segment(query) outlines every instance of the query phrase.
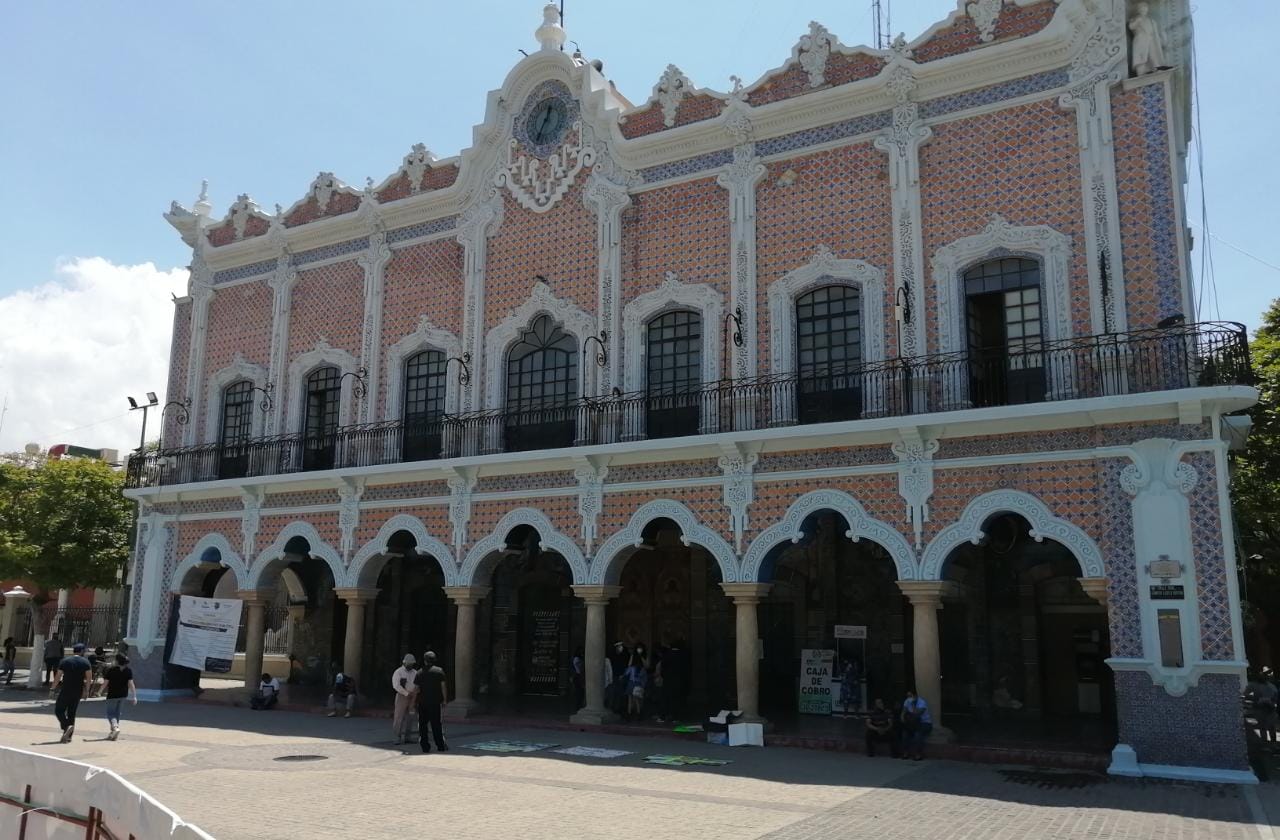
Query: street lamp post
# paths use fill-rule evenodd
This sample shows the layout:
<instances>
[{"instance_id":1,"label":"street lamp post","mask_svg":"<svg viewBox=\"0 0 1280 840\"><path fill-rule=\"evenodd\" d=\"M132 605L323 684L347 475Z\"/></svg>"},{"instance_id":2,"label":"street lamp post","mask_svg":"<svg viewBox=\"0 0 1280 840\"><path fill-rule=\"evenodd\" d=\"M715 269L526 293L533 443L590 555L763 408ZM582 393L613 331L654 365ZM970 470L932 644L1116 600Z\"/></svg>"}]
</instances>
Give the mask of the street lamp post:
<instances>
[{"instance_id":1,"label":"street lamp post","mask_svg":"<svg viewBox=\"0 0 1280 840\"><path fill-rule=\"evenodd\" d=\"M131 396L126 398L130 405L130 411L137 410L143 410L143 417L140 441L138 451L141 456L145 449L145 436L147 421L147 413L150 408L155 407L159 404L157 395L153 392L146 392L147 403L141 404Z\"/></svg>"}]
</instances>

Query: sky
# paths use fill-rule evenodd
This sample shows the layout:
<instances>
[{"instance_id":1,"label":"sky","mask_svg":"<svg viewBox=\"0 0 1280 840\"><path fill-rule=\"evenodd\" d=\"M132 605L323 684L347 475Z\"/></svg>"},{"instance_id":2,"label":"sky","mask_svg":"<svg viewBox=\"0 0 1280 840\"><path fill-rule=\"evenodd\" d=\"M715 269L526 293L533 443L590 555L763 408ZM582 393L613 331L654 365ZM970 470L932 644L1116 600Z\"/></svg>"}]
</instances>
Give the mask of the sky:
<instances>
[{"instance_id":1,"label":"sky","mask_svg":"<svg viewBox=\"0 0 1280 840\"><path fill-rule=\"evenodd\" d=\"M470 143L472 127L482 121L487 93L500 85L522 50L534 50L541 0L477 0L450 4L408 0L225 0L218 2L63 0L57 3L6 3L0 61L0 353L0 451L19 449L27 442L127 449L138 445L141 417L127 411L126 397L164 391L172 316L170 293L183 294L189 251L160 215L175 198L190 207L204 178L218 218L243 191L268 210L301 199L317 172L330 171L356 187L391 174L415 141L448 158ZM1200 163L1211 239L1196 228L1197 243L1211 242L1216 294L1207 294L1200 317L1236 320L1255 328L1266 305L1280 294L1280 247L1274 197L1280 194L1275 138L1280 135L1280 99L1272 34L1280 30L1280 4L1272 0L1201 0L1195 11L1202 134L1192 149L1187 220L1201 226ZM676 63L697 85L726 90L732 73L749 83L785 60L811 20L818 20L849 45L873 40L870 0L619 2L567 0L564 28L587 56L603 60L606 74L634 103L644 102L667 63ZM897 0L891 4L891 28L913 38L956 7L954 0ZM1192 258L1199 275L1203 247Z\"/></svg>"}]
</instances>

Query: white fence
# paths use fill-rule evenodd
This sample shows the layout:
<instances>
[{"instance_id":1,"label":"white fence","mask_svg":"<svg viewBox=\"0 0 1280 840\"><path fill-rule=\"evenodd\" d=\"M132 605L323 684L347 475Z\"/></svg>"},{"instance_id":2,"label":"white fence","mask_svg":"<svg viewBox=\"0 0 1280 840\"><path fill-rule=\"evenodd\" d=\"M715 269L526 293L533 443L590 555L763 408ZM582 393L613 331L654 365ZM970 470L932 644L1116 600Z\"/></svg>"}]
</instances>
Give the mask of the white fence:
<instances>
[{"instance_id":1,"label":"white fence","mask_svg":"<svg viewBox=\"0 0 1280 840\"><path fill-rule=\"evenodd\" d=\"M111 771L93 766L22 750L0 747L0 838L7 840L60 840L67 838L94 840L214 840L210 835L183 820L141 790Z\"/></svg>"}]
</instances>

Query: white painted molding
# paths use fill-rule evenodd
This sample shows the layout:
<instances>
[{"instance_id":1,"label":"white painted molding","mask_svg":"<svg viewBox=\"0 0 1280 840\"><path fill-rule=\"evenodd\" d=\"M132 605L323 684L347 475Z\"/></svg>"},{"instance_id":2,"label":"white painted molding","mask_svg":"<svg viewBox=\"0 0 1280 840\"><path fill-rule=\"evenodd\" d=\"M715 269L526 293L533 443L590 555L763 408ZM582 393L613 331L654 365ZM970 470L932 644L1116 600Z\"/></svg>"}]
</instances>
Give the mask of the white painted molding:
<instances>
[{"instance_id":1,"label":"white painted molding","mask_svg":"<svg viewBox=\"0 0 1280 840\"><path fill-rule=\"evenodd\" d=\"M708 551L718 564L723 582L728 583L738 582L740 578L738 559L731 546L715 531L701 524L690 509L676 500L660 499L645 503L632 515L626 527L612 535L602 544L591 565L590 576L582 582L598 585L613 585L617 583L632 549L643 544L643 530L653 520L661 518L671 519L681 528L681 542L687 546L696 544Z\"/></svg>"},{"instance_id":2,"label":"white painted molding","mask_svg":"<svg viewBox=\"0 0 1280 840\"><path fill-rule=\"evenodd\" d=\"M216 549L220 556L219 564L233 575L237 585L237 590L242 589L248 578L248 569L243 559L232 546L231 541L221 533L213 532L202 536L192 550L176 567L168 582L168 592L180 593L186 575L193 569L202 564L204 553L211 548Z\"/></svg>"},{"instance_id":3,"label":"white painted molding","mask_svg":"<svg viewBox=\"0 0 1280 840\"><path fill-rule=\"evenodd\" d=\"M1081 528L1066 520L1055 517L1043 502L1029 493L1011 489L1001 489L984 494L970 501L956 522L942 529L925 549L921 564L921 577L925 580L941 580L946 560L954 549L966 542L978 545L985 536L983 526L990 517L1003 513L1019 514L1031 524L1030 534L1038 543L1047 538L1061 544L1071 552L1079 564L1082 577L1105 577L1106 571L1101 553L1095 542Z\"/></svg>"},{"instance_id":4,"label":"white painted molding","mask_svg":"<svg viewBox=\"0 0 1280 840\"><path fill-rule=\"evenodd\" d=\"M346 350L334 347L321 337L313 349L299 354L289 364L285 394L287 401L287 423L284 432L289 433L300 432L305 402L305 380L310 373L321 367L330 366L338 368L340 374L355 373L359 368L358 360ZM350 383L344 379L341 385L338 425L343 426L352 422L352 412ZM282 396L277 392L276 399Z\"/></svg>"},{"instance_id":5,"label":"white painted molding","mask_svg":"<svg viewBox=\"0 0 1280 840\"><path fill-rule=\"evenodd\" d=\"M494 184L506 188L521 207L536 213L544 213L554 207L572 186L581 171L595 162L596 149L584 140L584 128L580 120L573 123L558 149L552 153L549 160L542 160L522 150L518 140L511 138L508 142L505 164L495 173Z\"/></svg>"},{"instance_id":6,"label":"white painted molding","mask_svg":"<svg viewBox=\"0 0 1280 840\"><path fill-rule=\"evenodd\" d=\"M590 553L598 536L598 520L603 507L603 485L608 472L608 467L587 459L580 459L575 462L574 476L578 486L578 512L582 519L581 534L586 553Z\"/></svg>"},{"instance_id":7,"label":"white painted molding","mask_svg":"<svg viewBox=\"0 0 1280 840\"><path fill-rule=\"evenodd\" d=\"M457 563L451 550L439 539L430 533L425 524L418 518L408 514L398 514L389 518L379 530L377 535L354 554L342 586L353 588L370 588L376 585L378 575L389 556L385 554L388 541L392 535L401 530L406 531L413 535L419 553L431 555L443 571L446 586L458 585L459 571Z\"/></svg>"},{"instance_id":8,"label":"white painted molding","mask_svg":"<svg viewBox=\"0 0 1280 840\"><path fill-rule=\"evenodd\" d=\"M328 565L332 573L335 584L346 579L346 573L339 550L325 542L311 523L303 521L295 521L287 524L279 533L273 543L264 550L253 563L249 570L245 591L255 591L263 586L263 576L274 567L280 565L286 544L294 537L302 537L310 544L309 555L321 559ZM267 589L274 588L268 585Z\"/></svg>"},{"instance_id":9,"label":"white painted molding","mask_svg":"<svg viewBox=\"0 0 1280 840\"><path fill-rule=\"evenodd\" d=\"M485 280L488 238L496 233L503 221L505 204L495 188L489 187L482 198L463 210L457 225L456 241L463 246L464 292L462 339L464 351L472 354L471 364L473 375L462 389L461 408L465 411L480 409L481 385L474 374L485 367L484 325L485 321Z\"/></svg>"},{"instance_id":10,"label":"white painted molding","mask_svg":"<svg viewBox=\"0 0 1280 840\"><path fill-rule=\"evenodd\" d=\"M570 568L574 584L588 583L588 565L582 551L572 539L560 533L543 512L530 508L518 508L506 514L491 533L476 543L467 554L460 571L458 585L471 586L487 583L476 579L482 565L490 555L503 551L506 545L505 540L510 531L521 525L529 525L537 531L541 548L561 555Z\"/></svg>"},{"instance_id":11,"label":"white painted molding","mask_svg":"<svg viewBox=\"0 0 1280 840\"><path fill-rule=\"evenodd\" d=\"M746 104L735 102L723 113L724 127L734 138L733 159L716 178L716 184L729 191L730 227L730 311L741 310L742 345L730 347L732 375L736 378L754 377L758 372L757 345L758 326L756 230L756 189L767 173L767 168L759 161L752 138L753 129Z\"/></svg>"},{"instance_id":12,"label":"white painted molding","mask_svg":"<svg viewBox=\"0 0 1280 840\"><path fill-rule=\"evenodd\" d=\"M906 504L907 519L911 523L914 535L914 543L917 550L922 548L924 523L930 519L928 503L934 488L934 472L933 457L939 449L939 442L935 439L922 439L917 429L910 433L904 433L901 440L893 443L890 450L898 457L899 492Z\"/></svg>"},{"instance_id":13,"label":"white painted molding","mask_svg":"<svg viewBox=\"0 0 1280 840\"><path fill-rule=\"evenodd\" d=\"M769 286L767 293L770 329L771 373L775 375L793 375L796 370L796 337L795 300L801 296L824 286L844 286L858 289L861 298L863 357L864 365L885 359L885 326L884 311L885 275L883 270L862 260L837 258L828 246L820 245L806 264L789 272Z\"/></svg>"},{"instance_id":14,"label":"white painted molding","mask_svg":"<svg viewBox=\"0 0 1280 840\"><path fill-rule=\"evenodd\" d=\"M599 327L607 332L607 363L598 378L597 394L605 394L619 382L622 350L622 234L621 215L632 200L626 184L640 180L633 173L621 172L623 184L605 177L603 173L610 168L618 168L602 143L597 163L583 190L583 202L587 208L595 211L597 219L598 285L598 304L597 311Z\"/></svg>"},{"instance_id":15,"label":"white painted molding","mask_svg":"<svg viewBox=\"0 0 1280 840\"><path fill-rule=\"evenodd\" d=\"M392 251L387 241L385 232L375 227L369 237L369 247L357 260L364 273L364 285L363 322L361 344L361 366L367 371L366 392L360 406L360 422L368 424L377 420L377 407L382 377L381 354L385 277L385 268L392 256ZM361 204L361 210L370 214L377 213L371 196Z\"/></svg>"},{"instance_id":16,"label":"white painted molding","mask_svg":"<svg viewBox=\"0 0 1280 840\"><path fill-rule=\"evenodd\" d=\"M916 555L905 537L895 528L869 516L858 501L843 491L827 489L808 492L796 499L789 507L783 519L758 534L747 550L742 562L742 581L757 583L765 556L777 546L785 542L798 543L805 535L801 528L805 519L814 512L825 509L840 513L849 525L845 536L855 541L866 538L878 544L887 551L895 565L898 581L917 580L920 576Z\"/></svg>"},{"instance_id":17,"label":"white painted molding","mask_svg":"<svg viewBox=\"0 0 1280 840\"><path fill-rule=\"evenodd\" d=\"M680 281L674 272L667 271L665 280L659 287L636 297L623 307L622 328L625 351L624 389L629 392L644 390L646 386L647 324L655 318L670 311L688 309L696 311L702 319L701 373L703 384L720 380L720 360L723 344L722 335L725 318L723 296L713 287L707 284L691 284Z\"/></svg>"},{"instance_id":18,"label":"white painted molding","mask_svg":"<svg viewBox=\"0 0 1280 840\"><path fill-rule=\"evenodd\" d=\"M579 354L584 338L595 333L595 318L582 310L570 301L556 297L545 282L536 281L529 298L510 313L506 319L489 330L484 343L486 406L493 409L502 408L504 401L506 364L508 352L539 315L547 315L576 339ZM575 397L592 393L592 383L596 366L592 364L583 364L579 357L578 374L579 392Z\"/></svg>"},{"instance_id":19,"label":"white painted molding","mask_svg":"<svg viewBox=\"0 0 1280 840\"><path fill-rule=\"evenodd\" d=\"M267 381L267 370L261 365L247 361L238 351L233 362L209 376L205 395L206 409L204 418L203 439L206 443L218 442L221 435L221 413L223 406L223 393L227 386L241 380L248 380L254 387L264 388ZM261 395L251 391L250 420L250 437L258 437L264 434L265 415L260 409Z\"/></svg>"},{"instance_id":20,"label":"white painted molding","mask_svg":"<svg viewBox=\"0 0 1280 840\"><path fill-rule=\"evenodd\" d=\"M1010 255L1036 258L1041 264L1041 297L1045 340L1050 342L1072 337L1072 319L1070 295L1071 238L1045 225L1015 226L996 213L980 233L959 239L938 249L931 260L937 299L937 327L940 353L962 352L965 348L963 272L984 261Z\"/></svg>"},{"instance_id":21,"label":"white painted molding","mask_svg":"<svg viewBox=\"0 0 1280 840\"><path fill-rule=\"evenodd\" d=\"M144 657L149 655L156 645L163 640L164 634L159 627L159 614L160 606L165 597L163 580L166 554L169 542L175 538L173 523L158 523L158 518L152 513L140 528L140 540L144 530L148 538L141 541L143 549L142 578L140 582L140 591L138 615L135 619L135 645Z\"/></svg>"},{"instance_id":22,"label":"white painted molding","mask_svg":"<svg viewBox=\"0 0 1280 840\"><path fill-rule=\"evenodd\" d=\"M387 347L385 364L386 392L383 421L399 420L403 414L402 395L404 380L404 364L409 357L423 350L431 349L440 351L448 358L460 357L462 353L461 341L453 333L435 326L424 314L414 331ZM456 377L449 377L446 369L445 398L445 411L452 413L458 412L460 395Z\"/></svg>"}]
</instances>

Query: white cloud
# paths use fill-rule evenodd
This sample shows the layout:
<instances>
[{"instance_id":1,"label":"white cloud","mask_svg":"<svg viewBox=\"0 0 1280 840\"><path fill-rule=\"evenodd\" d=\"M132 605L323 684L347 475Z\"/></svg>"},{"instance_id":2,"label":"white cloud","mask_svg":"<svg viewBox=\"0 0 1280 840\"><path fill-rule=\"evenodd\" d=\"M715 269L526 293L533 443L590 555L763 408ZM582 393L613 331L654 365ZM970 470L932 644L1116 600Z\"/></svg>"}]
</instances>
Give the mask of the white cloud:
<instances>
[{"instance_id":1,"label":"white cloud","mask_svg":"<svg viewBox=\"0 0 1280 840\"><path fill-rule=\"evenodd\" d=\"M0 430L0 451L20 450L29 441L45 447L60 443L126 451L137 446L142 418L139 412L128 412L127 395L141 399L146 391L155 391L164 404L173 316L172 294L185 294L187 274L185 267L162 272L150 263L124 267L95 256L60 262L53 281L0 298L0 400L8 397L8 410ZM153 410L148 419L147 437L154 438L160 416Z\"/></svg>"}]
</instances>

